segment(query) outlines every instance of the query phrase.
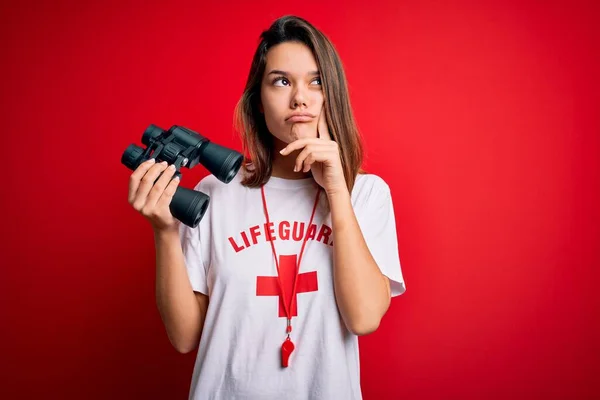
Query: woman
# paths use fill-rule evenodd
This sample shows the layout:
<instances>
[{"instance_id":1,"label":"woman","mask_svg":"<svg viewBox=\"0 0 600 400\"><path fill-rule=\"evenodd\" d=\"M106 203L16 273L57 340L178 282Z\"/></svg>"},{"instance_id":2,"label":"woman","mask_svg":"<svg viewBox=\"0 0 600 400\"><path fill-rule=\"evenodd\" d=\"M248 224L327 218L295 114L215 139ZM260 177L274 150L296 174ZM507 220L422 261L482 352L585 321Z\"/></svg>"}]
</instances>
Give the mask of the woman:
<instances>
[{"instance_id":1,"label":"woman","mask_svg":"<svg viewBox=\"0 0 600 400\"><path fill-rule=\"evenodd\" d=\"M361 172L362 147L349 102L346 80L337 52L327 38L304 19L289 16L278 19L263 33L253 60L247 84L235 113L248 161L230 184L223 184L210 174L194 188L210 195L212 202L198 228L192 229L174 219L167 208L179 182L165 164L144 163L131 175L129 202L152 223L156 246L157 304L171 342L183 354L199 346L189 398L212 399L360 399L358 337L376 330L390 303L390 297L405 292L399 260L393 208L388 185L379 177Z\"/></svg>"}]
</instances>

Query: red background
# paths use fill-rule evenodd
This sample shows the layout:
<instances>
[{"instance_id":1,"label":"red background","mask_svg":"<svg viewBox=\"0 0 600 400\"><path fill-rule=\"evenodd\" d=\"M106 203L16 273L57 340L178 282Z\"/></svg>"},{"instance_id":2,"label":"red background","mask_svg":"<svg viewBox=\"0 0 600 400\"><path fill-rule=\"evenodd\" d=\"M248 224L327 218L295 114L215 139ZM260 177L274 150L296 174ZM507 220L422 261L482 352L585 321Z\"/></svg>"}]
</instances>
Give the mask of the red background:
<instances>
[{"instance_id":1,"label":"red background","mask_svg":"<svg viewBox=\"0 0 600 400\"><path fill-rule=\"evenodd\" d=\"M150 226L126 202L129 171L119 161L127 144L138 143L147 124L187 126L226 146L241 148L232 127L232 110L242 91L259 33L280 15L291 13L306 17L333 40L345 64L357 120L364 135L368 157L364 166L390 183L395 204L399 245L408 292L395 299L378 332L360 339L364 399L579 399L600 397L597 366L600 359L597 282L600 257L599 207L600 13L596 2L547 2L355 2L339 4L311 1L285 6L270 2L96 2L4 2L0 5L2 146L3 152L0 366L0 398L186 398L195 354L180 355L170 346L156 309L154 297L154 250ZM191 187L207 172L201 167L184 171L182 186Z\"/></svg>"}]
</instances>

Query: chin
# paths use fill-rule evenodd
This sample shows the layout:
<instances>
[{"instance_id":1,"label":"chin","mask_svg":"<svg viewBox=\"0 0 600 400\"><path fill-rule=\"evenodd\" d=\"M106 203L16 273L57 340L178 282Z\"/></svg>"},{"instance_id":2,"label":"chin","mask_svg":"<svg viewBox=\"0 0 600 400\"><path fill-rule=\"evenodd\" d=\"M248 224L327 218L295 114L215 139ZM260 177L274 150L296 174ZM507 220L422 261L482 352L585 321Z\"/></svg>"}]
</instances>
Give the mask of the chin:
<instances>
[{"instance_id":1,"label":"chin","mask_svg":"<svg viewBox=\"0 0 600 400\"><path fill-rule=\"evenodd\" d=\"M293 141L300 139L307 138L316 138L317 136L315 128L311 129L308 125L305 129L301 129L290 134L290 140Z\"/></svg>"}]
</instances>

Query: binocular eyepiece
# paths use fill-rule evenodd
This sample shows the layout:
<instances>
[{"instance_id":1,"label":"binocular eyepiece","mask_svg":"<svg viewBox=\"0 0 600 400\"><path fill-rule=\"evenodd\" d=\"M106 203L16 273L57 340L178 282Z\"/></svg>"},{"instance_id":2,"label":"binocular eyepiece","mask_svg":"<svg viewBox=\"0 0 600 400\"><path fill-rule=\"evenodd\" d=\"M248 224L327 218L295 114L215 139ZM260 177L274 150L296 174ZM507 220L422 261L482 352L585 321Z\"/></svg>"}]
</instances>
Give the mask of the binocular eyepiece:
<instances>
[{"instance_id":1,"label":"binocular eyepiece","mask_svg":"<svg viewBox=\"0 0 600 400\"><path fill-rule=\"evenodd\" d=\"M134 144L129 145L121 157L121 162L131 170L135 170L142 163L151 158L155 159L157 163L164 161L175 166L176 170L173 176L181 176L180 167L186 167L190 169L200 163L219 180L228 184L237 174L243 161L243 156L239 152L216 144L197 133L185 127L174 125L167 131L151 123L142 136L142 143L147 146L146 149ZM184 224L194 228L199 224L210 202L209 196L202 192L181 187L178 187L170 204L170 210L173 216Z\"/></svg>"}]
</instances>

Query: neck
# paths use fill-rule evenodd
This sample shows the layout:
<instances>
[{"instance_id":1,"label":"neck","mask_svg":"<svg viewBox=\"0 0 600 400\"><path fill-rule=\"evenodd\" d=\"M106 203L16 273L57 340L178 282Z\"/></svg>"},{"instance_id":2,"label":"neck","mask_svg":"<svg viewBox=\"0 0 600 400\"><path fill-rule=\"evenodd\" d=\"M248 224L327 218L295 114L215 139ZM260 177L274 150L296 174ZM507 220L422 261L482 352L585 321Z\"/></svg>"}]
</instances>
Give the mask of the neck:
<instances>
[{"instance_id":1,"label":"neck","mask_svg":"<svg viewBox=\"0 0 600 400\"><path fill-rule=\"evenodd\" d=\"M302 179L312 177L311 171L304 173L302 171L294 172L294 168L298 154L300 154L301 150L297 150L285 156L279 153L287 144L276 139L274 145L272 160L272 169L271 176L279 178L290 179Z\"/></svg>"}]
</instances>

